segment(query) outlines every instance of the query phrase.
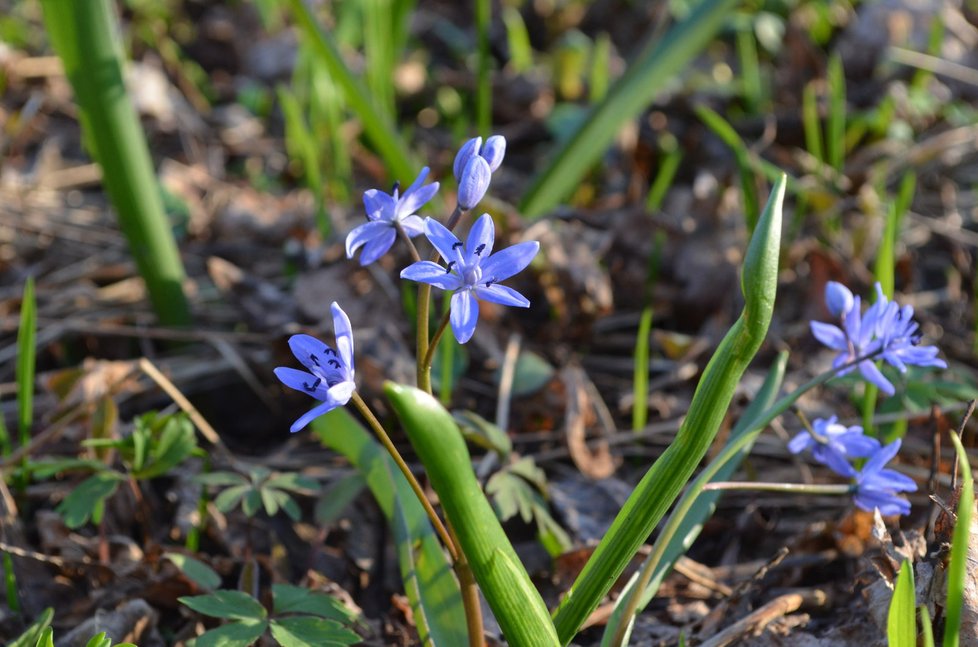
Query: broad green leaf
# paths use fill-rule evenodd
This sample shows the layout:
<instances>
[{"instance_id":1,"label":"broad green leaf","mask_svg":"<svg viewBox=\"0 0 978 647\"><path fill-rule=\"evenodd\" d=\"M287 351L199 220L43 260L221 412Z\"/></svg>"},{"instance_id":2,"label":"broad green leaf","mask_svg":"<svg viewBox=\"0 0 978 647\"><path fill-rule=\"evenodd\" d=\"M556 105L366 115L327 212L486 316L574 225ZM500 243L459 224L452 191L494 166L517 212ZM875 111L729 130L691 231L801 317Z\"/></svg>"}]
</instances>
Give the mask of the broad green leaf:
<instances>
[{"instance_id":1,"label":"broad green leaf","mask_svg":"<svg viewBox=\"0 0 978 647\"><path fill-rule=\"evenodd\" d=\"M311 495L319 492L320 488L319 482L316 480L297 473L283 473L273 475L265 481L265 485L278 489L289 490L297 493Z\"/></svg>"},{"instance_id":2,"label":"broad green leaf","mask_svg":"<svg viewBox=\"0 0 978 647\"><path fill-rule=\"evenodd\" d=\"M249 480L243 476L234 472L220 471L197 475L193 479L196 483L207 486L224 486L245 485L249 485Z\"/></svg>"},{"instance_id":3,"label":"broad green leaf","mask_svg":"<svg viewBox=\"0 0 978 647\"><path fill-rule=\"evenodd\" d=\"M262 503L266 513L269 517L273 517L277 514L279 507L279 497L275 496L278 494L286 494L283 492L266 487L262 487L259 491Z\"/></svg>"},{"instance_id":4,"label":"broad green leaf","mask_svg":"<svg viewBox=\"0 0 978 647\"><path fill-rule=\"evenodd\" d=\"M353 645L358 643L362 640L357 634L333 621L308 616L304 617L280 618L271 621L271 634L284 647L327 647L335 645Z\"/></svg>"},{"instance_id":5,"label":"broad green leaf","mask_svg":"<svg viewBox=\"0 0 978 647\"><path fill-rule=\"evenodd\" d=\"M356 614L350 610L339 600L325 593L287 584L272 584L274 607L275 614L300 613L305 613L347 624L356 621Z\"/></svg>"},{"instance_id":6,"label":"broad green leaf","mask_svg":"<svg viewBox=\"0 0 978 647\"><path fill-rule=\"evenodd\" d=\"M343 455L364 475L374 497L392 529L398 552L399 567L422 643L438 645L464 645L468 643L466 623L457 580L422 506L388 454L344 408L338 408L315 420L311 426L323 443Z\"/></svg>"},{"instance_id":7,"label":"broad green leaf","mask_svg":"<svg viewBox=\"0 0 978 647\"><path fill-rule=\"evenodd\" d=\"M242 484L229 487L218 494L214 501L215 506L224 514L235 508L245 495L255 491L250 484Z\"/></svg>"},{"instance_id":8,"label":"broad green leaf","mask_svg":"<svg viewBox=\"0 0 978 647\"><path fill-rule=\"evenodd\" d=\"M745 257L741 278L741 289L745 302L741 315L728 332L707 365L695 390L688 414L681 426L676 438L652 466L633 491L554 614L554 621L562 644L567 644L607 593L679 494L715 438L741 377L763 341L772 317L777 286L782 214L786 177L782 176L773 188L767 205L754 231Z\"/></svg>"},{"instance_id":9,"label":"broad green leaf","mask_svg":"<svg viewBox=\"0 0 978 647\"><path fill-rule=\"evenodd\" d=\"M220 590L204 595L179 597L178 601L197 612L208 616L227 619L240 619L263 620L267 615L266 609L256 600L251 596L241 591L229 590Z\"/></svg>"},{"instance_id":10,"label":"broad green leaf","mask_svg":"<svg viewBox=\"0 0 978 647\"><path fill-rule=\"evenodd\" d=\"M268 627L268 621L251 618L230 623L206 632L197 638L194 647L250 647L263 635Z\"/></svg>"},{"instance_id":11,"label":"broad green leaf","mask_svg":"<svg viewBox=\"0 0 978 647\"><path fill-rule=\"evenodd\" d=\"M650 40L629 65L625 74L614 83L601 103L593 107L584 124L551 155L549 163L534 177L519 206L519 211L529 218L539 217L555 206L578 186L582 178L604 153L624 124L639 115L651 102L709 42L721 27L735 5L734 0L702 0L686 19L669 30L663 38Z\"/></svg>"},{"instance_id":12,"label":"broad green leaf","mask_svg":"<svg viewBox=\"0 0 978 647\"><path fill-rule=\"evenodd\" d=\"M252 517L262 508L262 499L260 490L250 489L246 493L241 502L242 510L246 516Z\"/></svg>"},{"instance_id":13,"label":"broad green leaf","mask_svg":"<svg viewBox=\"0 0 978 647\"><path fill-rule=\"evenodd\" d=\"M485 449L495 451L501 458L506 459L512 451L512 442L507 433L496 425L474 412L466 410L453 412L453 416L467 441Z\"/></svg>"},{"instance_id":14,"label":"broad green leaf","mask_svg":"<svg viewBox=\"0 0 978 647\"><path fill-rule=\"evenodd\" d=\"M125 479L122 475L109 471L104 471L92 475L71 491L68 495L56 508L57 512L62 515L65 523L69 528L77 528L85 524L92 516L98 516L99 506L103 504L106 499L114 494L120 482Z\"/></svg>"},{"instance_id":15,"label":"broad green leaf","mask_svg":"<svg viewBox=\"0 0 978 647\"><path fill-rule=\"evenodd\" d=\"M164 474L190 456L197 446L196 438L193 426L189 419L183 414L171 416L165 421L157 442L151 444L148 464L134 474L135 478L142 479L153 478Z\"/></svg>"},{"instance_id":16,"label":"broad green leaf","mask_svg":"<svg viewBox=\"0 0 978 647\"><path fill-rule=\"evenodd\" d=\"M53 637L54 633L53 628L48 627L43 630L41 636L37 639L36 647L55 647Z\"/></svg>"},{"instance_id":17,"label":"broad green leaf","mask_svg":"<svg viewBox=\"0 0 978 647\"><path fill-rule=\"evenodd\" d=\"M33 461L28 464L28 468L33 476L38 479L46 479L58 474L73 471L104 471L108 469L105 464L100 461L92 459L67 458L65 459L43 460Z\"/></svg>"},{"instance_id":18,"label":"broad green leaf","mask_svg":"<svg viewBox=\"0 0 978 647\"><path fill-rule=\"evenodd\" d=\"M43 645L41 641L45 632L50 629L50 625L54 617L54 609L49 607L44 610L31 625L27 628L25 632L7 644L7 647L35 647L35 645Z\"/></svg>"},{"instance_id":19,"label":"broad green leaf","mask_svg":"<svg viewBox=\"0 0 978 647\"><path fill-rule=\"evenodd\" d=\"M322 526L329 526L339 518L343 511L357 499L367 485L365 478L360 472L354 472L331 483L324 489L317 503L314 515L317 523Z\"/></svg>"},{"instance_id":20,"label":"broad green leaf","mask_svg":"<svg viewBox=\"0 0 978 647\"><path fill-rule=\"evenodd\" d=\"M908 561L904 560L899 571L889 609L887 621L887 639L890 647L917 647L917 631L915 617L916 612L914 578L912 567Z\"/></svg>"},{"instance_id":21,"label":"broad green leaf","mask_svg":"<svg viewBox=\"0 0 978 647\"><path fill-rule=\"evenodd\" d=\"M538 391L550 382L554 374L554 369L545 359L533 352L525 351L519 354L515 368L512 389L513 395L518 396L530 395ZM497 374L497 383L499 376Z\"/></svg>"},{"instance_id":22,"label":"broad green leaf","mask_svg":"<svg viewBox=\"0 0 978 647\"><path fill-rule=\"evenodd\" d=\"M967 454L957 434L952 431L950 435L957 454L960 477L959 499L953 533L950 557L947 575L947 596L945 602L945 626L943 640L943 647L957 647L960 641L960 631L969 563L969 543L972 539L972 518L975 506L974 483Z\"/></svg>"},{"instance_id":23,"label":"broad green leaf","mask_svg":"<svg viewBox=\"0 0 978 647\"><path fill-rule=\"evenodd\" d=\"M167 552L162 556L175 564L186 577L205 590L212 590L217 588L221 583L221 578L210 566L199 560L181 553Z\"/></svg>"},{"instance_id":24,"label":"broad green leaf","mask_svg":"<svg viewBox=\"0 0 978 647\"><path fill-rule=\"evenodd\" d=\"M112 647L112 641L105 632L102 632L94 636L86 643L86 647Z\"/></svg>"},{"instance_id":25,"label":"broad green leaf","mask_svg":"<svg viewBox=\"0 0 978 647\"><path fill-rule=\"evenodd\" d=\"M432 486L438 494L443 510L467 558L474 575L509 644L531 647L557 645L557 637L546 606L519 560L479 484L472 468L470 455L461 433L451 416L433 397L421 390L388 382L385 391L413 446L425 468Z\"/></svg>"}]
</instances>

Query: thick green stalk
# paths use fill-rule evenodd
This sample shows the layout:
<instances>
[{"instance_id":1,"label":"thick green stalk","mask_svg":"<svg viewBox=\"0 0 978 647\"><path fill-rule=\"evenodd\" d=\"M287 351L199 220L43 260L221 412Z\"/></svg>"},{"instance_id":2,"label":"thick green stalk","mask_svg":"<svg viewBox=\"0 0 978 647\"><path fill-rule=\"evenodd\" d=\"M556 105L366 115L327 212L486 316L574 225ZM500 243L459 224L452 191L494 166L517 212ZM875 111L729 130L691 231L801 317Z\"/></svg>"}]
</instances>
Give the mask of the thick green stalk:
<instances>
[{"instance_id":1,"label":"thick green stalk","mask_svg":"<svg viewBox=\"0 0 978 647\"><path fill-rule=\"evenodd\" d=\"M562 644L567 644L618 578L680 492L713 441L726 412L740 378L764 339L772 316L776 292L783 201L786 179L783 175L773 188L767 205L756 227L745 258L741 281L745 303L742 313L723 340L707 366L696 390L688 414L672 444L653 465L637 486L554 614L554 622Z\"/></svg>"},{"instance_id":2,"label":"thick green stalk","mask_svg":"<svg viewBox=\"0 0 978 647\"><path fill-rule=\"evenodd\" d=\"M149 297L161 322L168 325L187 325L190 320L189 308L182 286L185 274L172 232L164 211L160 190L154 171L145 137L137 115L127 94L123 78L121 46L117 37L118 29L110 0L42 0L45 21L53 47L60 56L80 109L84 137L91 153L102 169L103 184L118 214L121 228L128 241L133 258L146 285Z\"/></svg>"},{"instance_id":3,"label":"thick green stalk","mask_svg":"<svg viewBox=\"0 0 978 647\"><path fill-rule=\"evenodd\" d=\"M467 446L453 418L433 396L415 388L387 382L385 391L413 446L425 468L431 484L439 496L443 510L478 583L509 644L521 647L556 647L558 640L546 606L516 554L476 478Z\"/></svg>"}]
</instances>

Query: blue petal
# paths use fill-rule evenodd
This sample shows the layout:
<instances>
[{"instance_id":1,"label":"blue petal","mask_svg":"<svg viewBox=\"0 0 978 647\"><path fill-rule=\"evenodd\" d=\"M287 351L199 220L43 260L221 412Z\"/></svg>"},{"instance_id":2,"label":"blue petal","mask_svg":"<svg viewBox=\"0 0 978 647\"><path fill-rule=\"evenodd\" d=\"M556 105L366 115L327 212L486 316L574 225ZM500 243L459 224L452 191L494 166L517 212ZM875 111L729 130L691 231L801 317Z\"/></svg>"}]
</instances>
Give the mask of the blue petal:
<instances>
[{"instance_id":1,"label":"blue petal","mask_svg":"<svg viewBox=\"0 0 978 647\"><path fill-rule=\"evenodd\" d=\"M851 457L859 458L863 458L871 456L881 448L879 441L860 432L850 432L836 437L836 441L844 447L847 455Z\"/></svg>"},{"instance_id":2,"label":"blue petal","mask_svg":"<svg viewBox=\"0 0 978 647\"><path fill-rule=\"evenodd\" d=\"M321 401L325 401L328 396L328 388L325 382L320 378L307 372L287 367L277 367L273 371L277 378L284 384L290 388L304 393ZM310 390L306 386L311 386L316 383L318 378L319 382L314 389Z\"/></svg>"},{"instance_id":3,"label":"blue petal","mask_svg":"<svg viewBox=\"0 0 978 647\"><path fill-rule=\"evenodd\" d=\"M413 215L436 194L440 186L439 182L434 182L408 194L406 194L399 203L396 212L396 218L401 219L409 215Z\"/></svg>"},{"instance_id":4,"label":"blue petal","mask_svg":"<svg viewBox=\"0 0 978 647\"><path fill-rule=\"evenodd\" d=\"M492 218L489 214L482 214L473 224L468 234L465 246L466 253L465 264L470 264L475 260L480 258L485 259L491 255L494 243L494 222Z\"/></svg>"},{"instance_id":5,"label":"blue petal","mask_svg":"<svg viewBox=\"0 0 978 647\"><path fill-rule=\"evenodd\" d=\"M446 262L457 261L461 258L458 249L460 243L459 239L438 221L431 218L426 218L424 222L425 233L427 237L432 244L438 251Z\"/></svg>"},{"instance_id":6,"label":"blue petal","mask_svg":"<svg viewBox=\"0 0 978 647\"><path fill-rule=\"evenodd\" d=\"M338 406L345 405L350 399L356 388L354 381L345 381L336 384L328 389L326 402Z\"/></svg>"},{"instance_id":7,"label":"blue petal","mask_svg":"<svg viewBox=\"0 0 978 647\"><path fill-rule=\"evenodd\" d=\"M413 238L424 233L423 219L416 215L411 215L405 217L400 220L401 227L409 237Z\"/></svg>"},{"instance_id":8,"label":"blue petal","mask_svg":"<svg viewBox=\"0 0 978 647\"><path fill-rule=\"evenodd\" d=\"M505 137L498 135L487 137L485 144L481 149L480 154L488 163L492 172L496 171L502 163L505 154L506 146L506 142Z\"/></svg>"},{"instance_id":9,"label":"blue petal","mask_svg":"<svg viewBox=\"0 0 978 647\"><path fill-rule=\"evenodd\" d=\"M880 471L899 451L902 441L898 439L888 445L884 446L876 453L871 457L863 467L860 476L860 481L864 478L868 478L873 474Z\"/></svg>"},{"instance_id":10,"label":"blue petal","mask_svg":"<svg viewBox=\"0 0 978 647\"><path fill-rule=\"evenodd\" d=\"M910 512L911 507L909 502L891 492L872 490L867 489L858 491L854 498L855 504L862 509L871 512L875 509L879 509L881 515L888 516L906 514Z\"/></svg>"},{"instance_id":11,"label":"blue petal","mask_svg":"<svg viewBox=\"0 0 978 647\"><path fill-rule=\"evenodd\" d=\"M301 430L313 420L339 406L337 402L324 402L307 412L294 422L290 428L290 433L295 433Z\"/></svg>"},{"instance_id":12,"label":"blue petal","mask_svg":"<svg viewBox=\"0 0 978 647\"><path fill-rule=\"evenodd\" d=\"M872 361L866 360L859 363L858 367L863 378L875 385L888 396L894 395L895 391L895 387L887 379Z\"/></svg>"},{"instance_id":13,"label":"blue petal","mask_svg":"<svg viewBox=\"0 0 978 647\"><path fill-rule=\"evenodd\" d=\"M482 137L476 137L465 142L460 148L453 162L453 173L456 180L458 182L467 163L473 156L477 155L482 144Z\"/></svg>"},{"instance_id":14,"label":"blue petal","mask_svg":"<svg viewBox=\"0 0 978 647\"><path fill-rule=\"evenodd\" d=\"M455 290L461 287L462 282L459 276L452 272L446 272L446 268L430 261L418 261L407 267L400 274L400 278L430 284L445 290Z\"/></svg>"},{"instance_id":15,"label":"blue petal","mask_svg":"<svg viewBox=\"0 0 978 647\"><path fill-rule=\"evenodd\" d=\"M347 315L336 302L332 302L331 307L336 347L343 365L348 369L349 375L352 379L354 372L354 343L351 323Z\"/></svg>"},{"instance_id":16,"label":"blue petal","mask_svg":"<svg viewBox=\"0 0 978 647\"><path fill-rule=\"evenodd\" d=\"M828 445L817 444L813 452L813 457L820 462L842 476L850 478L856 475L856 470L850 465L845 456Z\"/></svg>"},{"instance_id":17,"label":"blue petal","mask_svg":"<svg viewBox=\"0 0 978 647\"><path fill-rule=\"evenodd\" d=\"M474 288L476 295L481 299L507 306L522 307L529 307L530 303L528 299L518 292L506 286L497 284L493 284L488 287L481 285Z\"/></svg>"},{"instance_id":18,"label":"blue petal","mask_svg":"<svg viewBox=\"0 0 978 647\"><path fill-rule=\"evenodd\" d=\"M428 166L423 167L414 181L401 195L402 199L407 197L410 194L418 190L426 179L430 171Z\"/></svg>"},{"instance_id":19,"label":"blue petal","mask_svg":"<svg viewBox=\"0 0 978 647\"><path fill-rule=\"evenodd\" d=\"M898 491L914 492L918 489L915 481L911 478L901 473L891 469L882 469L869 481L868 486L872 488L887 489Z\"/></svg>"},{"instance_id":20,"label":"blue petal","mask_svg":"<svg viewBox=\"0 0 978 647\"><path fill-rule=\"evenodd\" d=\"M358 248L393 229L387 221L371 221L366 223L362 224L351 230L346 239L346 253L348 258L352 258Z\"/></svg>"},{"instance_id":21,"label":"blue petal","mask_svg":"<svg viewBox=\"0 0 978 647\"><path fill-rule=\"evenodd\" d=\"M814 321L810 321L810 328L814 337L824 345L834 350L841 351L848 351L848 340L844 332L836 326L822 322Z\"/></svg>"},{"instance_id":22,"label":"blue petal","mask_svg":"<svg viewBox=\"0 0 978 647\"><path fill-rule=\"evenodd\" d=\"M288 341L289 346L296 358L310 371L324 377L328 361L335 353L329 345L309 335L303 334L291 335Z\"/></svg>"},{"instance_id":23,"label":"blue petal","mask_svg":"<svg viewBox=\"0 0 978 647\"><path fill-rule=\"evenodd\" d=\"M833 281L828 281L825 287L825 299L828 310L834 316L841 317L848 313L852 308L854 304L854 297L851 291L845 286L840 283Z\"/></svg>"},{"instance_id":24,"label":"blue petal","mask_svg":"<svg viewBox=\"0 0 978 647\"><path fill-rule=\"evenodd\" d=\"M362 250L359 262L363 266L370 265L381 257L390 250L395 241L397 236L396 229L388 225L386 231L379 234L367 243Z\"/></svg>"},{"instance_id":25,"label":"blue petal","mask_svg":"<svg viewBox=\"0 0 978 647\"><path fill-rule=\"evenodd\" d=\"M794 454L798 454L812 446L815 442L811 435L808 431L802 431L789 441L787 446L790 452Z\"/></svg>"},{"instance_id":26,"label":"blue petal","mask_svg":"<svg viewBox=\"0 0 978 647\"><path fill-rule=\"evenodd\" d=\"M528 241L514 245L494 254L482 263L482 270L483 276L486 280L501 281L521 271L528 266L539 250L539 243L535 241Z\"/></svg>"},{"instance_id":27,"label":"blue petal","mask_svg":"<svg viewBox=\"0 0 978 647\"><path fill-rule=\"evenodd\" d=\"M454 335L459 343L466 343L472 336L476 327L479 313L479 304L468 289L454 293L451 299L450 314L450 322Z\"/></svg>"},{"instance_id":28,"label":"blue petal","mask_svg":"<svg viewBox=\"0 0 978 647\"><path fill-rule=\"evenodd\" d=\"M474 156L468 162L463 170L458 189L458 203L461 208L467 210L476 206L482 199L487 191L491 181L492 172L487 161L480 156Z\"/></svg>"},{"instance_id":29,"label":"blue petal","mask_svg":"<svg viewBox=\"0 0 978 647\"><path fill-rule=\"evenodd\" d=\"M367 216L371 221L376 221L380 220L389 222L393 219L397 203L392 196L376 189L371 189L363 193L363 200Z\"/></svg>"}]
</instances>

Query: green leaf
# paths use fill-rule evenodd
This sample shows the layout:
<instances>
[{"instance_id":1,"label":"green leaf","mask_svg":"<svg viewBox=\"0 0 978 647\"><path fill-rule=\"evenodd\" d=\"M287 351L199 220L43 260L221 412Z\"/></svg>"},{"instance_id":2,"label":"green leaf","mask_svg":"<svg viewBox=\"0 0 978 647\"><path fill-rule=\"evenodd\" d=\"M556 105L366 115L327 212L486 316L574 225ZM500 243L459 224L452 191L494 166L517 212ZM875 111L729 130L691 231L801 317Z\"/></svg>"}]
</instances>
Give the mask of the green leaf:
<instances>
[{"instance_id":1,"label":"green leaf","mask_svg":"<svg viewBox=\"0 0 978 647\"><path fill-rule=\"evenodd\" d=\"M268 621L257 619L248 619L227 624L215 629L206 632L196 639L195 647L250 647L263 635L268 627Z\"/></svg>"},{"instance_id":2,"label":"green leaf","mask_svg":"<svg viewBox=\"0 0 978 647\"><path fill-rule=\"evenodd\" d=\"M135 478L142 479L153 478L164 474L190 456L197 446L196 437L192 423L184 414L179 414L168 417L159 435L159 440L151 445L148 465L134 474Z\"/></svg>"},{"instance_id":3,"label":"green leaf","mask_svg":"<svg viewBox=\"0 0 978 647\"><path fill-rule=\"evenodd\" d=\"M43 630L41 636L37 639L36 647L55 647L53 637L54 633L53 628L48 627Z\"/></svg>"},{"instance_id":4,"label":"green leaf","mask_svg":"<svg viewBox=\"0 0 978 647\"><path fill-rule=\"evenodd\" d=\"M175 564L186 577L205 590L212 590L217 588L221 583L221 578L210 566L199 560L189 556L178 553L168 552L162 556Z\"/></svg>"},{"instance_id":5,"label":"green leaf","mask_svg":"<svg viewBox=\"0 0 978 647\"><path fill-rule=\"evenodd\" d=\"M248 479L241 475L233 472L223 471L219 471L198 475L193 478L194 482L206 486L220 486L249 485L250 483Z\"/></svg>"},{"instance_id":6,"label":"green leaf","mask_svg":"<svg viewBox=\"0 0 978 647\"><path fill-rule=\"evenodd\" d=\"M253 517L262 506L262 500L261 491L254 489L250 489L245 495L242 501L242 511L249 517Z\"/></svg>"},{"instance_id":7,"label":"green leaf","mask_svg":"<svg viewBox=\"0 0 978 647\"><path fill-rule=\"evenodd\" d=\"M46 479L58 474L71 471L105 471L109 469L105 464L100 461L92 459L66 458L68 459L43 460L35 461L28 463L28 469L35 478L40 479Z\"/></svg>"},{"instance_id":8,"label":"green leaf","mask_svg":"<svg viewBox=\"0 0 978 647\"><path fill-rule=\"evenodd\" d=\"M85 524L92 517L97 515L100 506L106 499L114 494L120 482L124 480L123 476L111 471L105 471L92 475L71 491L68 495L56 508L57 512L62 515L65 523L69 528L77 528Z\"/></svg>"},{"instance_id":9,"label":"green leaf","mask_svg":"<svg viewBox=\"0 0 978 647\"><path fill-rule=\"evenodd\" d=\"M358 472L354 472L331 483L324 489L317 503L314 515L317 523L322 526L328 526L337 520L346 508L360 496L367 484L363 475Z\"/></svg>"},{"instance_id":10,"label":"green leaf","mask_svg":"<svg viewBox=\"0 0 978 647\"><path fill-rule=\"evenodd\" d=\"M254 492L253 486L249 483L232 486L218 494L214 501L215 505L220 512L226 513L235 508L246 494Z\"/></svg>"},{"instance_id":11,"label":"green leaf","mask_svg":"<svg viewBox=\"0 0 978 647\"><path fill-rule=\"evenodd\" d=\"M534 394L548 384L553 377L555 371L547 361L537 354L529 351L523 351L519 355L515 366L512 393L516 396L524 396ZM499 382L499 374L495 380Z\"/></svg>"},{"instance_id":12,"label":"green leaf","mask_svg":"<svg viewBox=\"0 0 978 647\"><path fill-rule=\"evenodd\" d=\"M86 643L86 647L112 647L112 641L105 632L102 632L94 636Z\"/></svg>"},{"instance_id":13,"label":"green leaf","mask_svg":"<svg viewBox=\"0 0 978 647\"><path fill-rule=\"evenodd\" d=\"M709 42L722 26L736 3L732 0L702 0L686 19L672 28L663 38L650 40L629 65L626 73L613 84L604 100L593 108L582 127L553 153L547 166L534 177L519 206L519 211L529 218L539 217L556 205L577 187L583 177L605 152L625 122L637 117L651 102Z\"/></svg>"},{"instance_id":14,"label":"green leaf","mask_svg":"<svg viewBox=\"0 0 978 647\"><path fill-rule=\"evenodd\" d=\"M890 647L917 647L917 631L915 617L915 594L913 570L908 560L903 560L894 590L889 609L887 623L887 639Z\"/></svg>"},{"instance_id":15,"label":"green leaf","mask_svg":"<svg viewBox=\"0 0 978 647\"><path fill-rule=\"evenodd\" d=\"M7 644L7 647L34 647L37 645L45 645L42 641L45 632L50 631L50 625L54 616L54 612L53 608L47 607L36 619L21 635Z\"/></svg>"},{"instance_id":16,"label":"green leaf","mask_svg":"<svg viewBox=\"0 0 978 647\"><path fill-rule=\"evenodd\" d=\"M957 647L960 640L960 630L966 583L968 575L969 543L972 538L972 517L975 505L974 483L967 454L957 434L952 431L950 435L957 454L960 477L959 499L953 533L949 564L947 574L947 596L945 602L945 627L943 639L943 647Z\"/></svg>"},{"instance_id":17,"label":"green leaf","mask_svg":"<svg viewBox=\"0 0 978 647\"><path fill-rule=\"evenodd\" d=\"M467 441L486 449L494 451L504 459L508 457L512 451L512 442L507 433L496 425L474 412L466 410L453 412L453 416Z\"/></svg>"},{"instance_id":18,"label":"green leaf","mask_svg":"<svg viewBox=\"0 0 978 647\"><path fill-rule=\"evenodd\" d=\"M741 377L763 341L772 317L777 286L782 214L786 177L782 176L772 189L768 203L755 229L746 254L741 277L741 289L745 302L741 315L725 336L704 370L693 396L689 409L676 438L651 467L633 491L554 614L554 621L562 644L568 643L618 578L676 498L715 439Z\"/></svg>"},{"instance_id":19,"label":"green leaf","mask_svg":"<svg viewBox=\"0 0 978 647\"><path fill-rule=\"evenodd\" d=\"M297 473L283 473L273 475L265 481L265 485L278 489L289 490L300 494L313 495L319 492L321 488L319 482L316 480Z\"/></svg>"},{"instance_id":20,"label":"green leaf","mask_svg":"<svg viewBox=\"0 0 978 647\"><path fill-rule=\"evenodd\" d=\"M324 593L292 585L282 584L273 584L272 588L275 614L300 613L309 614L347 624L356 620L356 615L344 605L342 601Z\"/></svg>"},{"instance_id":21,"label":"green leaf","mask_svg":"<svg viewBox=\"0 0 978 647\"><path fill-rule=\"evenodd\" d=\"M271 621L271 634L282 647L326 647L334 645L353 645L358 643L362 640L357 634L332 621L308 616L306 617L282 618Z\"/></svg>"},{"instance_id":22,"label":"green leaf","mask_svg":"<svg viewBox=\"0 0 978 647\"><path fill-rule=\"evenodd\" d=\"M323 443L346 457L364 475L374 497L392 529L402 578L422 643L438 645L464 645L468 643L465 616L457 580L422 506L389 455L344 408L337 408L312 422L312 427Z\"/></svg>"},{"instance_id":23,"label":"green leaf","mask_svg":"<svg viewBox=\"0 0 978 647\"><path fill-rule=\"evenodd\" d=\"M267 617L266 609L256 600L244 592L232 590L220 590L209 594L197 596L185 596L178 598L178 601L195 611L207 616L228 619L240 619L261 620Z\"/></svg>"},{"instance_id":24,"label":"green leaf","mask_svg":"<svg viewBox=\"0 0 978 647\"><path fill-rule=\"evenodd\" d=\"M433 397L421 390L388 382L385 391L414 448L425 467L432 486L438 494L443 509L469 562L472 571L504 634L511 644L531 647L539 645L557 645L557 637L546 606L519 560L479 484L471 465L471 458L461 433L451 416Z\"/></svg>"},{"instance_id":25,"label":"green leaf","mask_svg":"<svg viewBox=\"0 0 978 647\"><path fill-rule=\"evenodd\" d=\"M18 425L19 438L21 446L26 446L29 442L33 416L33 403L36 357L36 303L33 277L29 276L25 282L21 306L20 318L17 336L17 354L16 369Z\"/></svg>"}]
</instances>

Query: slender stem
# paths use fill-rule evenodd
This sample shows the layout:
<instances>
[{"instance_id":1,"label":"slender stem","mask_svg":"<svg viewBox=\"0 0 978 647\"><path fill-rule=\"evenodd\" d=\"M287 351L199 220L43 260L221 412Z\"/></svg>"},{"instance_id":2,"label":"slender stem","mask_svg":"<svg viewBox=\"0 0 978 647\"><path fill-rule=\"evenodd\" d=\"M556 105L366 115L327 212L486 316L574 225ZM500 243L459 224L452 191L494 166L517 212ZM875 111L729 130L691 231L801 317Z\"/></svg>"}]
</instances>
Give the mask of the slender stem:
<instances>
[{"instance_id":1,"label":"slender stem","mask_svg":"<svg viewBox=\"0 0 978 647\"><path fill-rule=\"evenodd\" d=\"M447 327L450 321L450 311L446 311L443 316L437 329L429 344L428 349L420 365L420 370L426 374L428 382L430 383L430 373L434 355L441 338Z\"/></svg>"},{"instance_id":2,"label":"slender stem","mask_svg":"<svg viewBox=\"0 0 978 647\"><path fill-rule=\"evenodd\" d=\"M484 628L478 587L465 553L460 548L458 557L453 566L459 581L462 600L465 613L470 647L484 647ZM460 547L455 531L449 522L448 527L452 538Z\"/></svg>"},{"instance_id":3,"label":"slender stem","mask_svg":"<svg viewBox=\"0 0 978 647\"><path fill-rule=\"evenodd\" d=\"M453 561L458 561L461 552L451 536L448 532L424 493L420 485L379 421L357 392L353 392L351 400L358 410L364 417L393 459L408 482L419 501L424 508L436 532L449 553Z\"/></svg>"},{"instance_id":4,"label":"slender stem","mask_svg":"<svg viewBox=\"0 0 978 647\"><path fill-rule=\"evenodd\" d=\"M457 204L445 225L448 230L452 231L458 223L461 217L464 212L463 208Z\"/></svg>"},{"instance_id":5,"label":"slender stem","mask_svg":"<svg viewBox=\"0 0 978 647\"><path fill-rule=\"evenodd\" d=\"M682 522L700 495L719 470L752 442L758 434L809 390L826 382L840 372L878 354L877 352L864 357L860 357L846 364L824 372L782 397L750 423L749 430L730 442L688 487L666 522L630 591L619 623L611 644L617 646L622 645L630 624L638 609L641 599L666 551Z\"/></svg>"},{"instance_id":6,"label":"slender stem","mask_svg":"<svg viewBox=\"0 0 978 647\"><path fill-rule=\"evenodd\" d=\"M404 229L400 222L395 219L394 221L394 226L398 234L407 245L410 253L414 262L419 262L421 259L419 252L410 237Z\"/></svg>"},{"instance_id":7,"label":"slender stem","mask_svg":"<svg viewBox=\"0 0 978 647\"><path fill-rule=\"evenodd\" d=\"M823 484L819 485L799 483L742 482L726 482L707 483L701 491L751 490L758 491L816 494L843 495L852 493L852 486L845 484Z\"/></svg>"}]
</instances>

